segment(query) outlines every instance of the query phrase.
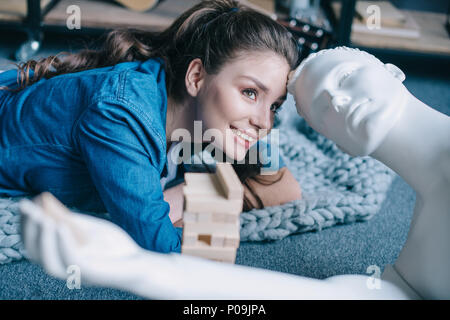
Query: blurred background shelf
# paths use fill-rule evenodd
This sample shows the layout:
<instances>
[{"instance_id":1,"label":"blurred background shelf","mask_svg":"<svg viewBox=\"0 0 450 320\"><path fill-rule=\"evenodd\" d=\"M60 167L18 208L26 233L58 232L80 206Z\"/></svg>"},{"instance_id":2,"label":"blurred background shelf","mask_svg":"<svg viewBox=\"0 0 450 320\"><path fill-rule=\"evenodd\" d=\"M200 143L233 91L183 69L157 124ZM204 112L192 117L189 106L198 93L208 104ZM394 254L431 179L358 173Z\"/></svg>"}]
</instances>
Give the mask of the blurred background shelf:
<instances>
[{"instance_id":1,"label":"blurred background shelf","mask_svg":"<svg viewBox=\"0 0 450 320\"><path fill-rule=\"evenodd\" d=\"M66 12L66 8L71 5L77 5L80 9L81 13L81 24L82 28L78 31L94 32L97 31L102 32L106 30L125 27L144 28L148 30L157 31L163 30L167 27L184 11L199 2L199 0L168 0L162 1L153 9L145 12L141 12L130 10L112 1L74 0L60 0L56 6L43 18L43 27L47 29L55 29L61 28L62 32L66 27L66 22L68 15Z\"/></svg>"},{"instance_id":2,"label":"blurred background shelf","mask_svg":"<svg viewBox=\"0 0 450 320\"><path fill-rule=\"evenodd\" d=\"M15 60L20 61L28 60L32 56L38 52L45 32L53 32L71 35L99 35L116 28L137 28L152 31L161 31L168 27L179 15L202 0L153 0L155 4L144 11L135 11L119 3L127 4L126 0L4 0L0 0L0 29L4 30L21 31L27 34L28 40L20 46L15 55ZM242 2L266 14L270 15L274 13L274 0L239 0ZM68 28L67 24L72 12L68 10L70 6L78 6L80 14L80 28Z\"/></svg>"},{"instance_id":3,"label":"blurred background shelf","mask_svg":"<svg viewBox=\"0 0 450 320\"><path fill-rule=\"evenodd\" d=\"M0 3L0 26L4 28L16 29L21 26L24 29L31 27L30 23L32 19L37 23L33 27L44 31L50 29L67 33L80 32L104 31L115 28L126 27L142 27L152 30L159 30L167 27L184 11L200 1L201 0L167 0L161 1L154 9L142 12L131 10L112 0L2 0ZM77 30L72 30L66 27L67 20L70 15L67 11L68 6L78 6L80 10L81 29Z\"/></svg>"},{"instance_id":4,"label":"blurred background shelf","mask_svg":"<svg viewBox=\"0 0 450 320\"><path fill-rule=\"evenodd\" d=\"M361 46L379 48L388 48L400 50L406 50L424 53L450 55L450 39L445 28L446 15L432 12L410 11L406 11L416 22L420 28L420 35L417 39L399 38L384 36L376 36L378 35L369 36L362 34L353 33L351 36L351 43L356 46Z\"/></svg>"},{"instance_id":5,"label":"blurred background shelf","mask_svg":"<svg viewBox=\"0 0 450 320\"><path fill-rule=\"evenodd\" d=\"M417 1L411 0L371 1L380 4L381 16L393 20L398 17L387 9L382 3L388 3L417 25L417 37L414 30L407 31L408 37L386 36L375 32L371 34L365 24L355 16L362 2L369 1L343 0L320 0L320 8L329 26L310 26L307 31L301 20L294 26L288 25L294 17L290 16L289 8L296 0L241 0L256 6L270 15L276 13L279 19L284 19L285 25L297 36L303 57L312 52L328 47L343 45L360 48L375 54L385 53L406 56L414 56L435 57L447 59L450 57L450 38L445 26L450 4L448 0ZM68 35L92 35L97 36L115 28L130 27L156 31L165 30L182 12L202 0L155 0L158 4L150 10L142 12L130 10L113 0L0 0L0 30L24 31L28 39L20 46L15 55L15 60L20 61L26 60L38 52L45 32L53 32ZM73 4L80 8L81 29L69 29L67 25L68 13L67 8ZM382 33L393 27L384 25L378 33ZM297 0L300 2L310 1L312 7L318 3L311 0ZM310 37L311 29L316 32ZM323 35L316 37L318 31Z\"/></svg>"},{"instance_id":6,"label":"blurred background shelf","mask_svg":"<svg viewBox=\"0 0 450 320\"><path fill-rule=\"evenodd\" d=\"M26 22L27 16L28 10L27 12L28 7L27 0L2 0L0 3L0 23L5 24L12 22L19 23ZM50 4L53 5L58 1L54 1L48 0L33 0L33 5L40 4L40 11L47 11L51 8Z\"/></svg>"},{"instance_id":7,"label":"blurred background shelf","mask_svg":"<svg viewBox=\"0 0 450 320\"><path fill-rule=\"evenodd\" d=\"M100 35L111 29L125 27L142 28L153 31L159 31L167 27L184 11L201 0L161 0L153 9L142 12L131 10L112 0L0 0L0 30L22 31L27 34L27 40L20 46L15 55L15 60L20 61L28 60L32 56L38 52L45 32L53 32L71 35L85 34L90 35ZM80 8L80 28L67 28L67 22L71 12L67 12L68 7L74 5Z\"/></svg>"},{"instance_id":8,"label":"blurred background shelf","mask_svg":"<svg viewBox=\"0 0 450 320\"><path fill-rule=\"evenodd\" d=\"M367 1L345 0L341 1L327 1L330 15L341 35L336 44L360 48L378 54L382 53L409 56L450 59L450 38L446 26L450 2L437 0L431 1L390 1L391 4L406 5L407 9L393 6L407 20L403 26L387 25L381 25L381 29L370 30L364 20L358 19L357 7L359 3ZM380 5L380 15L390 17L393 16L384 6ZM346 14L342 19L342 4L347 5ZM369 1L373 4L382 4L388 1Z\"/></svg>"}]
</instances>

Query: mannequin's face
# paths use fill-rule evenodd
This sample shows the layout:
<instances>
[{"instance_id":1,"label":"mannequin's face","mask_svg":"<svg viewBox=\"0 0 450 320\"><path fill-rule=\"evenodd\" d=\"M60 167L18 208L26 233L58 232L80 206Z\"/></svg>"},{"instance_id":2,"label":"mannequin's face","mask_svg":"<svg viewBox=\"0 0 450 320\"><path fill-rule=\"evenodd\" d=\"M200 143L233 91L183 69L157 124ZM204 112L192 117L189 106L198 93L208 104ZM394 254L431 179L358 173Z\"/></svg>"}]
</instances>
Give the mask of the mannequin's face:
<instances>
[{"instance_id":1,"label":"mannequin's face","mask_svg":"<svg viewBox=\"0 0 450 320\"><path fill-rule=\"evenodd\" d=\"M201 120L203 129L214 129L221 135L214 143L216 147L224 151L227 156L233 159L240 160L244 159L249 148L269 133L272 128L275 114L286 98L287 91L286 86L290 68L285 58L270 52L252 52L242 55L225 64L221 69L219 73L214 75L204 74L200 88L195 96L197 119ZM237 132L246 133L246 137Z\"/></svg>"},{"instance_id":2,"label":"mannequin's face","mask_svg":"<svg viewBox=\"0 0 450 320\"><path fill-rule=\"evenodd\" d=\"M359 53L340 50L334 50L315 57L306 64L295 83L295 97L299 114L304 117L310 126L335 142L343 150L353 156L369 155L379 146L396 122L404 108L404 98L406 90L402 83L404 76L400 69L390 64L380 64Z\"/></svg>"}]
</instances>

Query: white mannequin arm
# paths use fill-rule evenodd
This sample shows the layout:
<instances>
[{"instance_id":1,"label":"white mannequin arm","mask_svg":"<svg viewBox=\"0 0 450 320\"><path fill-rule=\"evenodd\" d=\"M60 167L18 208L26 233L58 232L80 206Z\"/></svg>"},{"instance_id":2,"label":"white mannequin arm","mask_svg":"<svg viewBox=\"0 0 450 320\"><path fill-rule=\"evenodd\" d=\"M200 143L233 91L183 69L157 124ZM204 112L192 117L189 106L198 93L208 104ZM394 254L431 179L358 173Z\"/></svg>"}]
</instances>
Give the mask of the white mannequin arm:
<instances>
[{"instance_id":1,"label":"white mannequin arm","mask_svg":"<svg viewBox=\"0 0 450 320\"><path fill-rule=\"evenodd\" d=\"M319 280L260 269L209 261L198 258L175 254L162 254L141 249L123 230L108 221L75 213L69 214L63 219L58 219L45 213L40 207L28 200L23 200L20 204L24 243L31 260L41 264L49 274L65 280L67 276L66 269L71 265L77 265L80 269L82 282L126 290L147 298L164 299L408 299L407 295L390 283L381 281L381 289L369 289L366 281L373 281L370 277L359 275L333 277L325 280ZM81 241L74 237L75 230L84 239Z\"/></svg>"}]
</instances>

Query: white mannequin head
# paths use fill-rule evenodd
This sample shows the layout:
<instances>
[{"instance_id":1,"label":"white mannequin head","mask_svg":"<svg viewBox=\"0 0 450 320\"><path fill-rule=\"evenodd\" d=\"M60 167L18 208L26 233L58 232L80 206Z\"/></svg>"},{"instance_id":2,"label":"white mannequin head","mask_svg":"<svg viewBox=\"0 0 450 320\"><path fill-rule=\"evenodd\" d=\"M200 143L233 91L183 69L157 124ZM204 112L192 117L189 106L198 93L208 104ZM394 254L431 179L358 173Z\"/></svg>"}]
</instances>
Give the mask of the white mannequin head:
<instances>
[{"instance_id":1,"label":"white mannequin head","mask_svg":"<svg viewBox=\"0 0 450 320\"><path fill-rule=\"evenodd\" d=\"M385 64L372 55L360 50L344 47L322 50L307 57L295 71L288 84L288 91L294 95L298 112L308 123L311 127L335 142L343 150L353 156L369 155L378 147L399 118L405 106L405 98L407 91L402 82L405 78L404 73L397 67L391 64Z\"/></svg>"}]
</instances>

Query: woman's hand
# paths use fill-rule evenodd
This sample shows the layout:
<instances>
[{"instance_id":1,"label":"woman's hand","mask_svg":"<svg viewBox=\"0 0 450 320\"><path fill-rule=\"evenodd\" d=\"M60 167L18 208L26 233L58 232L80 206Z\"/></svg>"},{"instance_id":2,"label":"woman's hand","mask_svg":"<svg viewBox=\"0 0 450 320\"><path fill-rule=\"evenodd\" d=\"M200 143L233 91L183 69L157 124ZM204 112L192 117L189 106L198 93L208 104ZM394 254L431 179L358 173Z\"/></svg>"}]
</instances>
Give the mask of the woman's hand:
<instances>
[{"instance_id":1,"label":"woman's hand","mask_svg":"<svg viewBox=\"0 0 450 320\"><path fill-rule=\"evenodd\" d=\"M184 203L183 194L183 190L184 182L178 185L168 189L163 192L164 200L169 203L170 207L169 217L176 228L182 226L183 208L183 201Z\"/></svg>"}]
</instances>

